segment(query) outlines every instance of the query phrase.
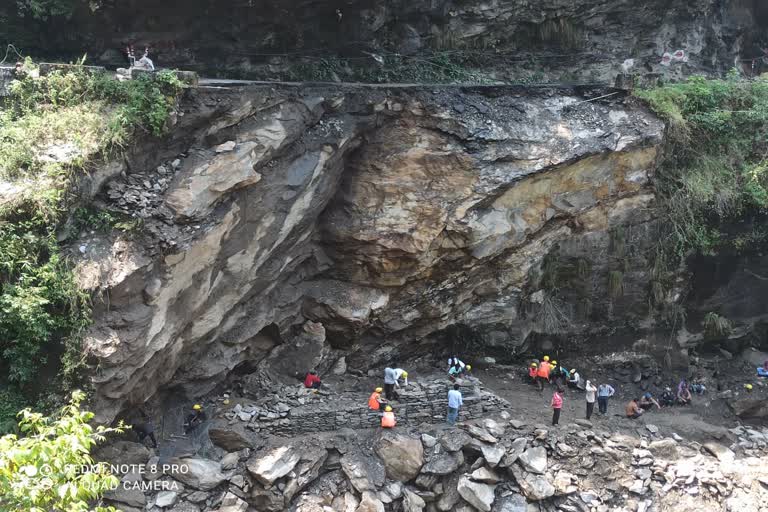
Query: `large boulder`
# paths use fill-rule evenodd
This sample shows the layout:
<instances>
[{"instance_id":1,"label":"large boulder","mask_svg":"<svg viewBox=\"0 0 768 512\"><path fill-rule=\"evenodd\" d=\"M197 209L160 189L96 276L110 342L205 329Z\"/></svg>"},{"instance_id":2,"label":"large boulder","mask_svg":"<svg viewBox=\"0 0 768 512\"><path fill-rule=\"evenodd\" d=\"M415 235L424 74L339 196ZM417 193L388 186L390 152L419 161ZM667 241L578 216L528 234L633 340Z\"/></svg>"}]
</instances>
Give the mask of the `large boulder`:
<instances>
[{"instance_id":1,"label":"large boulder","mask_svg":"<svg viewBox=\"0 0 768 512\"><path fill-rule=\"evenodd\" d=\"M382 460L387 474L390 478L403 482L410 481L418 475L424 463L424 452L422 443L420 439L390 432L386 432L379 438L374 450Z\"/></svg>"},{"instance_id":2,"label":"large boulder","mask_svg":"<svg viewBox=\"0 0 768 512\"><path fill-rule=\"evenodd\" d=\"M148 448L142 444L134 442L119 440L100 446L94 451L93 456L95 460L111 463L117 465L125 465L129 466L146 464L150 458L151 454Z\"/></svg>"},{"instance_id":3,"label":"large boulder","mask_svg":"<svg viewBox=\"0 0 768 512\"><path fill-rule=\"evenodd\" d=\"M530 473L526 473L513 466L510 470L526 498L533 501L539 501L549 498L555 494L555 489L553 485L548 479L543 476Z\"/></svg>"},{"instance_id":4,"label":"large boulder","mask_svg":"<svg viewBox=\"0 0 768 512\"><path fill-rule=\"evenodd\" d=\"M221 504L216 512L246 512L248 508L248 503L243 500L239 497L231 493L227 493L222 500Z\"/></svg>"},{"instance_id":5,"label":"large boulder","mask_svg":"<svg viewBox=\"0 0 768 512\"><path fill-rule=\"evenodd\" d=\"M384 467L378 459L351 452L344 455L341 460L341 464L342 470L352 485L358 492L362 493L375 490L384 484L386 476Z\"/></svg>"},{"instance_id":6,"label":"large boulder","mask_svg":"<svg viewBox=\"0 0 768 512\"><path fill-rule=\"evenodd\" d=\"M360 503L355 512L385 512L384 504L372 493L368 492L364 492L361 499Z\"/></svg>"},{"instance_id":7,"label":"large boulder","mask_svg":"<svg viewBox=\"0 0 768 512\"><path fill-rule=\"evenodd\" d=\"M107 491L104 495L105 499L118 504L118 509L121 504L131 507L142 508L146 505L146 497L140 489L127 485L122 485L122 482L117 488Z\"/></svg>"},{"instance_id":8,"label":"large boulder","mask_svg":"<svg viewBox=\"0 0 768 512\"><path fill-rule=\"evenodd\" d=\"M447 475L457 470L464 462L463 452L459 451L458 452L442 453L432 456L425 466L423 466L422 471L423 473L440 475Z\"/></svg>"},{"instance_id":9,"label":"large boulder","mask_svg":"<svg viewBox=\"0 0 768 512\"><path fill-rule=\"evenodd\" d=\"M403 508L404 512L422 512L426 505L425 500L406 487L403 491Z\"/></svg>"},{"instance_id":10,"label":"large boulder","mask_svg":"<svg viewBox=\"0 0 768 512\"><path fill-rule=\"evenodd\" d=\"M170 474L173 478L180 481L186 485L195 489L206 491L212 490L225 481L227 478L222 472L221 463L210 460L195 458L177 458L170 461L171 465L176 464L185 470L173 471Z\"/></svg>"},{"instance_id":11,"label":"large boulder","mask_svg":"<svg viewBox=\"0 0 768 512\"><path fill-rule=\"evenodd\" d=\"M282 446L271 450L263 456L254 456L248 460L246 466L249 473L261 483L268 486L273 484L276 480L283 477L292 471L301 458L300 454L293 447L287 446Z\"/></svg>"},{"instance_id":12,"label":"large boulder","mask_svg":"<svg viewBox=\"0 0 768 512\"><path fill-rule=\"evenodd\" d=\"M500 464L501 467L509 467L513 465L515 461L517 461L520 455L525 451L528 442L527 438L521 437L517 438L512 442L510 447Z\"/></svg>"},{"instance_id":13,"label":"large boulder","mask_svg":"<svg viewBox=\"0 0 768 512\"><path fill-rule=\"evenodd\" d=\"M442 512L446 512L452 510L456 504L461 501L461 497L458 492L458 482L461 476L459 473L452 473L444 482L444 492L437 502L436 507Z\"/></svg>"},{"instance_id":14,"label":"large boulder","mask_svg":"<svg viewBox=\"0 0 768 512\"><path fill-rule=\"evenodd\" d=\"M768 418L768 400L763 399L744 398L731 401L728 404L735 414L742 419L763 419Z\"/></svg>"},{"instance_id":15,"label":"large boulder","mask_svg":"<svg viewBox=\"0 0 768 512\"><path fill-rule=\"evenodd\" d=\"M300 461L291 473L292 477L287 482L283 489L283 493L287 501L291 500L308 485L318 477L323 466L328 457L328 453L326 449L322 447L313 447L302 451Z\"/></svg>"},{"instance_id":16,"label":"large boulder","mask_svg":"<svg viewBox=\"0 0 768 512\"><path fill-rule=\"evenodd\" d=\"M473 482L468 475L464 475L459 479L458 486L458 492L462 498L474 507L483 512L490 512L495 496L495 485Z\"/></svg>"},{"instance_id":17,"label":"large boulder","mask_svg":"<svg viewBox=\"0 0 768 512\"><path fill-rule=\"evenodd\" d=\"M518 460L520 463L527 471L538 474L543 474L547 468L547 453L545 447L534 447L525 451L519 456Z\"/></svg>"},{"instance_id":18,"label":"large boulder","mask_svg":"<svg viewBox=\"0 0 768 512\"><path fill-rule=\"evenodd\" d=\"M247 448L253 448L253 444L248 439L245 432L241 426L237 424L231 426L223 424L217 424L208 429L208 434L210 439L213 444L229 452L235 452Z\"/></svg>"},{"instance_id":19,"label":"large boulder","mask_svg":"<svg viewBox=\"0 0 768 512\"><path fill-rule=\"evenodd\" d=\"M453 429L445 432L440 438L440 443L448 452L455 452L459 451L472 441L470 437L465 431Z\"/></svg>"},{"instance_id":20,"label":"large boulder","mask_svg":"<svg viewBox=\"0 0 768 512\"><path fill-rule=\"evenodd\" d=\"M711 442L704 443L703 448L717 458L720 462L732 462L735 458L735 454L732 450L725 446L716 442L711 441Z\"/></svg>"},{"instance_id":21,"label":"large boulder","mask_svg":"<svg viewBox=\"0 0 768 512\"><path fill-rule=\"evenodd\" d=\"M525 497L516 493L511 495L499 498L493 503L492 512L527 512L527 503Z\"/></svg>"}]
</instances>

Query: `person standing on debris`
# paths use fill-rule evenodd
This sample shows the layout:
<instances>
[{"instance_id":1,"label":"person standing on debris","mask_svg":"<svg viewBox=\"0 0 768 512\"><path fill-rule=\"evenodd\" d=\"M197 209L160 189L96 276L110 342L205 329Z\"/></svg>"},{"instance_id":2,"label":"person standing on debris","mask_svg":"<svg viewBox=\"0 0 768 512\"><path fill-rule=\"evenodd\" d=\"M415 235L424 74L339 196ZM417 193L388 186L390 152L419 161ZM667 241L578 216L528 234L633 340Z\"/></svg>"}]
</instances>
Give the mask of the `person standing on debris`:
<instances>
[{"instance_id":1,"label":"person standing on debris","mask_svg":"<svg viewBox=\"0 0 768 512\"><path fill-rule=\"evenodd\" d=\"M408 386L408 372L400 368L394 369L395 377L395 387L400 388L400 379L403 378L403 386Z\"/></svg>"},{"instance_id":2,"label":"person standing on debris","mask_svg":"<svg viewBox=\"0 0 768 512\"><path fill-rule=\"evenodd\" d=\"M585 385L586 401L586 419L589 421L593 412L596 398L597 388L592 384L590 380L587 380Z\"/></svg>"},{"instance_id":3,"label":"person standing on debris","mask_svg":"<svg viewBox=\"0 0 768 512\"><path fill-rule=\"evenodd\" d=\"M604 415L607 413L608 400L615 394L614 388L608 384L603 383L598 386L598 402L599 412Z\"/></svg>"},{"instance_id":4,"label":"person standing on debris","mask_svg":"<svg viewBox=\"0 0 768 512\"><path fill-rule=\"evenodd\" d=\"M639 418L643 413L643 409L639 406L637 398L633 398L627 405L625 409L626 415L628 418L633 419Z\"/></svg>"},{"instance_id":5,"label":"person standing on debris","mask_svg":"<svg viewBox=\"0 0 768 512\"><path fill-rule=\"evenodd\" d=\"M448 402L447 423L450 425L455 425L459 414L459 410L463 404L463 398L461 392L459 391L460 387L458 384L454 384L453 389L448 391Z\"/></svg>"},{"instance_id":6,"label":"person standing on debris","mask_svg":"<svg viewBox=\"0 0 768 512\"><path fill-rule=\"evenodd\" d=\"M557 387L552 397L551 404L552 409L553 407L553 412L552 425L555 426L559 424L560 415L563 403L563 396L562 398L563 388Z\"/></svg>"},{"instance_id":7,"label":"person standing on debris","mask_svg":"<svg viewBox=\"0 0 768 512\"><path fill-rule=\"evenodd\" d=\"M529 367L528 372L528 377L530 378L530 382L535 385L537 384L538 366L537 362L532 362Z\"/></svg>"},{"instance_id":8,"label":"person standing on debris","mask_svg":"<svg viewBox=\"0 0 768 512\"><path fill-rule=\"evenodd\" d=\"M382 428L394 428L396 425L396 419L393 410L391 406L387 405L385 408L385 412L382 414L381 425Z\"/></svg>"},{"instance_id":9,"label":"person standing on debris","mask_svg":"<svg viewBox=\"0 0 768 512\"><path fill-rule=\"evenodd\" d=\"M394 399L398 399L398 396L394 389L397 381L396 375L394 369L390 367L386 367L384 371L384 390L386 399L390 401Z\"/></svg>"},{"instance_id":10,"label":"person standing on debris","mask_svg":"<svg viewBox=\"0 0 768 512\"><path fill-rule=\"evenodd\" d=\"M369 409L377 411L380 410L382 403L381 398L382 388L378 386L370 396L368 402Z\"/></svg>"},{"instance_id":11,"label":"person standing on debris","mask_svg":"<svg viewBox=\"0 0 768 512\"><path fill-rule=\"evenodd\" d=\"M200 404L195 404L192 408L192 412L187 417L186 422L184 426L185 434L192 430L197 426L207 420L207 416Z\"/></svg>"},{"instance_id":12,"label":"person standing on debris","mask_svg":"<svg viewBox=\"0 0 768 512\"><path fill-rule=\"evenodd\" d=\"M316 371L312 370L305 376L304 384L305 388L319 389L322 384L321 379L317 375Z\"/></svg>"},{"instance_id":13,"label":"person standing on debris","mask_svg":"<svg viewBox=\"0 0 768 512\"><path fill-rule=\"evenodd\" d=\"M539 391L543 391L544 382L549 380L550 374L550 370L549 357L544 355L543 361L539 365L537 382Z\"/></svg>"}]
</instances>

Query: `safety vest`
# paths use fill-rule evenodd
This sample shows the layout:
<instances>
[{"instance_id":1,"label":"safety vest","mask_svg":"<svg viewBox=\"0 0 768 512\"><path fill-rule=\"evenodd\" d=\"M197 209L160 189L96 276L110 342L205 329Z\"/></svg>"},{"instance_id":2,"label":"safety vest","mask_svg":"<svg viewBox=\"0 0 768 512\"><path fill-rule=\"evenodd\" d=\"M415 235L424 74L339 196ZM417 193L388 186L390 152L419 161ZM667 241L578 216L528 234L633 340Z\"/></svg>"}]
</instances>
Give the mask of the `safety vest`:
<instances>
[{"instance_id":1,"label":"safety vest","mask_svg":"<svg viewBox=\"0 0 768 512\"><path fill-rule=\"evenodd\" d=\"M530 367L529 370L529 377L533 378L537 376L538 372L538 369L535 367Z\"/></svg>"},{"instance_id":2,"label":"safety vest","mask_svg":"<svg viewBox=\"0 0 768 512\"><path fill-rule=\"evenodd\" d=\"M380 408L380 404L379 399L381 394L377 392L373 392L369 398L368 403L369 408L372 410L379 410Z\"/></svg>"},{"instance_id":3,"label":"safety vest","mask_svg":"<svg viewBox=\"0 0 768 512\"><path fill-rule=\"evenodd\" d=\"M395 427L396 423L395 417L393 412L384 412L382 417L381 424L382 428L391 428Z\"/></svg>"},{"instance_id":4,"label":"safety vest","mask_svg":"<svg viewBox=\"0 0 768 512\"><path fill-rule=\"evenodd\" d=\"M539 365L538 376L544 378L549 379L550 367L549 363L543 362Z\"/></svg>"}]
</instances>

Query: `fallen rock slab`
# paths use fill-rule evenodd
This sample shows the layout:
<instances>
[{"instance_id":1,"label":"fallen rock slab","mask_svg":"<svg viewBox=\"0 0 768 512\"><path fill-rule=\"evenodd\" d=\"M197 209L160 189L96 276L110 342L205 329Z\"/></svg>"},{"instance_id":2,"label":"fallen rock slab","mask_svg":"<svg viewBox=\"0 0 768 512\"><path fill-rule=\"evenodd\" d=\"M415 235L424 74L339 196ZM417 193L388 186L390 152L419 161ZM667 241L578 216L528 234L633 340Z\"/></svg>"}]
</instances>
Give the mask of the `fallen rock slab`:
<instances>
[{"instance_id":1,"label":"fallen rock slab","mask_svg":"<svg viewBox=\"0 0 768 512\"><path fill-rule=\"evenodd\" d=\"M386 432L379 438L375 448L376 453L382 459L387 474L391 479L403 482L410 481L418 475L424 463L424 452L421 440L404 435Z\"/></svg>"},{"instance_id":2,"label":"fallen rock slab","mask_svg":"<svg viewBox=\"0 0 768 512\"><path fill-rule=\"evenodd\" d=\"M463 475L459 480L457 489L461 497L475 508L483 512L490 512L495 496L495 485L473 482L468 475Z\"/></svg>"},{"instance_id":3,"label":"fallen rock slab","mask_svg":"<svg viewBox=\"0 0 768 512\"><path fill-rule=\"evenodd\" d=\"M262 456L254 456L247 462L246 466L249 473L260 482L265 485L271 485L278 479L283 477L292 471L301 458L299 453L290 446L283 446L274 449Z\"/></svg>"},{"instance_id":4,"label":"fallen rock slab","mask_svg":"<svg viewBox=\"0 0 768 512\"><path fill-rule=\"evenodd\" d=\"M735 453L727 447L716 442L711 441L711 442L704 443L703 448L708 452L715 456L719 461L724 462L732 462L735 458Z\"/></svg>"},{"instance_id":5,"label":"fallen rock slab","mask_svg":"<svg viewBox=\"0 0 768 512\"><path fill-rule=\"evenodd\" d=\"M170 474L170 476L190 487L203 491L208 491L213 489L226 480L226 476L222 472L220 463L211 460L194 458L179 458L170 460L170 464L176 464L181 467L185 467L186 471L177 471Z\"/></svg>"},{"instance_id":6,"label":"fallen rock slab","mask_svg":"<svg viewBox=\"0 0 768 512\"><path fill-rule=\"evenodd\" d=\"M543 447L534 447L536 448L531 448L525 451L519 456L518 460L520 463L527 471L538 474L542 474L546 471L547 465L547 450Z\"/></svg>"}]
</instances>

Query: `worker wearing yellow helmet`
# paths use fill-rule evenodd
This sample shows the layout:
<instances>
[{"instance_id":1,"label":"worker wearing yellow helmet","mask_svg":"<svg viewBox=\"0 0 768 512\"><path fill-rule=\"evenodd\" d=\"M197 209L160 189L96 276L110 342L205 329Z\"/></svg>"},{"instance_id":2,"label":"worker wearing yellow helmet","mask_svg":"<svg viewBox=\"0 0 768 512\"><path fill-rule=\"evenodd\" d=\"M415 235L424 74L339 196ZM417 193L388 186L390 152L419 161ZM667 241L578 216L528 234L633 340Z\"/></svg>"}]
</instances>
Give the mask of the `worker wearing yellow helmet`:
<instances>
[{"instance_id":1,"label":"worker wearing yellow helmet","mask_svg":"<svg viewBox=\"0 0 768 512\"><path fill-rule=\"evenodd\" d=\"M200 404L194 404L192 407L192 412L187 416L186 421L184 425L184 429L185 435L207 419L207 416Z\"/></svg>"},{"instance_id":2,"label":"worker wearing yellow helmet","mask_svg":"<svg viewBox=\"0 0 768 512\"><path fill-rule=\"evenodd\" d=\"M538 371L538 364L535 362L531 362L528 371L528 376L531 382L531 383L535 384L536 382Z\"/></svg>"},{"instance_id":3,"label":"worker wearing yellow helmet","mask_svg":"<svg viewBox=\"0 0 768 512\"><path fill-rule=\"evenodd\" d=\"M550 357L547 355L546 355L543 357L543 361L548 362L550 361Z\"/></svg>"},{"instance_id":4,"label":"worker wearing yellow helmet","mask_svg":"<svg viewBox=\"0 0 768 512\"><path fill-rule=\"evenodd\" d=\"M396 425L396 420L391 406L387 405L384 410L385 412L382 414L381 425L382 428L394 428Z\"/></svg>"},{"instance_id":5,"label":"worker wearing yellow helmet","mask_svg":"<svg viewBox=\"0 0 768 512\"><path fill-rule=\"evenodd\" d=\"M752 391L753 389L753 385L751 384L745 384L744 386L747 391Z\"/></svg>"},{"instance_id":6,"label":"worker wearing yellow helmet","mask_svg":"<svg viewBox=\"0 0 768 512\"><path fill-rule=\"evenodd\" d=\"M408 372L401 368L394 369L395 377L395 387L401 387L400 384L402 378L403 386L408 386Z\"/></svg>"},{"instance_id":7,"label":"worker wearing yellow helmet","mask_svg":"<svg viewBox=\"0 0 768 512\"><path fill-rule=\"evenodd\" d=\"M383 393L383 388L377 387L374 391L370 396L368 402L369 409L377 411L380 410L382 404L381 395L382 391Z\"/></svg>"}]
</instances>

